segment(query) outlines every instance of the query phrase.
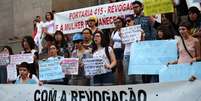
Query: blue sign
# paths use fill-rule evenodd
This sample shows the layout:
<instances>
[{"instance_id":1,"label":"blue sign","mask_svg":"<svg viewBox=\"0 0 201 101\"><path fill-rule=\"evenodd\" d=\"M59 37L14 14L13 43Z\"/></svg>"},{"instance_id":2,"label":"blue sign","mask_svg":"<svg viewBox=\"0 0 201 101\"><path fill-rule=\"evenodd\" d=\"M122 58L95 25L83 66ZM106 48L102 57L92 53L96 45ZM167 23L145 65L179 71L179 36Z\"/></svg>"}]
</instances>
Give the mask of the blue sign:
<instances>
[{"instance_id":1,"label":"blue sign","mask_svg":"<svg viewBox=\"0 0 201 101\"><path fill-rule=\"evenodd\" d=\"M129 69L128 73L129 75L136 74L159 74L160 69L166 67L166 64L170 61L172 61L177 59L177 54L176 41L174 40L157 40L153 41L143 41L135 43L132 43L131 48L130 54Z\"/></svg>"},{"instance_id":2,"label":"blue sign","mask_svg":"<svg viewBox=\"0 0 201 101\"><path fill-rule=\"evenodd\" d=\"M167 67L160 70L159 75L159 81L162 82L169 82L178 81L185 80L189 80L189 77L190 79L193 74L197 79L201 79L201 62L196 62L191 65L189 64L182 64L170 65Z\"/></svg>"},{"instance_id":3,"label":"blue sign","mask_svg":"<svg viewBox=\"0 0 201 101\"><path fill-rule=\"evenodd\" d=\"M64 78L64 72L63 74L62 69L59 63L60 60L57 58L50 58L46 60L43 60L39 61L39 79L42 80L54 80Z\"/></svg>"}]
</instances>

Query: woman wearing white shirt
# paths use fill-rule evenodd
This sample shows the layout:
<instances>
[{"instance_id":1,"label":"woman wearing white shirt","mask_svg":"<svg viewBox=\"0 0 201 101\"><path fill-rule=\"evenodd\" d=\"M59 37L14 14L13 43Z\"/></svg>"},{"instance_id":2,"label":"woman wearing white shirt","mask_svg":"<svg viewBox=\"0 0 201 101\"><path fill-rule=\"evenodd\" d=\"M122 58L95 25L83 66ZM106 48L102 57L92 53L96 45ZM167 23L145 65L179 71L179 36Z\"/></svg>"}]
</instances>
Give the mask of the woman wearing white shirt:
<instances>
[{"instance_id":1,"label":"woman wearing white shirt","mask_svg":"<svg viewBox=\"0 0 201 101\"><path fill-rule=\"evenodd\" d=\"M95 75L94 78L94 85L112 85L114 78L112 71L112 69L116 64L116 60L115 55L112 48L107 46L106 43L107 42L103 39L105 39L102 32L99 31L94 33L94 38L93 38L95 42L95 45L92 52L93 52L93 58L101 58L103 59L105 63L105 67L101 68L103 70L100 70L105 72L103 74ZM107 55L105 50L106 46L108 48L109 58Z\"/></svg>"},{"instance_id":2,"label":"woman wearing white shirt","mask_svg":"<svg viewBox=\"0 0 201 101\"><path fill-rule=\"evenodd\" d=\"M46 34L53 35L55 33L54 24L54 16L52 12L47 12L45 17L46 21L43 26L43 32Z\"/></svg>"},{"instance_id":3,"label":"woman wearing white shirt","mask_svg":"<svg viewBox=\"0 0 201 101\"><path fill-rule=\"evenodd\" d=\"M123 18L119 17L118 16L115 20L114 18L115 29L112 33L110 43L114 50L115 56L117 60L116 71L117 69L116 73L117 75L116 80L117 84L118 84L122 85L124 82L123 77L124 79L123 75L123 71L124 73L123 68L124 68L123 65L123 59L124 49L124 45L122 43L120 35L120 29L123 27L125 27L125 22Z\"/></svg>"}]
</instances>

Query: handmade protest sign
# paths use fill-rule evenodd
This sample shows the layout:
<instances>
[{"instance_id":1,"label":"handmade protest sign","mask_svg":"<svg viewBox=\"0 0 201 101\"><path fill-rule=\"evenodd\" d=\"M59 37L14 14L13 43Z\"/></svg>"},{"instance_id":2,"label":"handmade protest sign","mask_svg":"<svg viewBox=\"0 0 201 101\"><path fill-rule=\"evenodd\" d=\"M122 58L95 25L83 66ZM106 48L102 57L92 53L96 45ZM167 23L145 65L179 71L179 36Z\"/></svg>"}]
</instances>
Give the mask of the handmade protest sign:
<instances>
[{"instance_id":1,"label":"handmade protest sign","mask_svg":"<svg viewBox=\"0 0 201 101\"><path fill-rule=\"evenodd\" d=\"M0 66L9 64L9 54L5 53L1 52L3 53L0 53Z\"/></svg>"},{"instance_id":2,"label":"handmade protest sign","mask_svg":"<svg viewBox=\"0 0 201 101\"><path fill-rule=\"evenodd\" d=\"M19 64L23 62L32 63L33 63L34 60L33 55L32 53L27 53L25 54L19 54L11 55L10 58L10 63L13 64Z\"/></svg>"},{"instance_id":3,"label":"handmade protest sign","mask_svg":"<svg viewBox=\"0 0 201 101\"><path fill-rule=\"evenodd\" d=\"M16 65L14 64L11 64L7 65L7 79L13 81L11 80L16 80L17 76L17 72Z\"/></svg>"},{"instance_id":4,"label":"handmade protest sign","mask_svg":"<svg viewBox=\"0 0 201 101\"><path fill-rule=\"evenodd\" d=\"M102 71L102 68L104 68L104 62L102 58L86 58L88 59L83 59L83 62L85 71L85 75L95 75L104 73L104 71Z\"/></svg>"},{"instance_id":5,"label":"handmade protest sign","mask_svg":"<svg viewBox=\"0 0 201 101\"><path fill-rule=\"evenodd\" d=\"M146 16L150 16L158 14L167 13L175 12L174 11L174 9L172 0L144 0L144 15Z\"/></svg>"},{"instance_id":6,"label":"handmade protest sign","mask_svg":"<svg viewBox=\"0 0 201 101\"><path fill-rule=\"evenodd\" d=\"M142 40L141 39L141 32L142 28L141 30L141 25L134 25L136 26L132 26L121 28L121 30L122 36L121 34L122 42L125 44L130 43L138 41Z\"/></svg>"},{"instance_id":7,"label":"handmade protest sign","mask_svg":"<svg viewBox=\"0 0 201 101\"><path fill-rule=\"evenodd\" d=\"M176 60L177 58L177 54L176 41L174 40L157 40L153 41L145 41L134 43L131 46L129 68L129 72L128 70L129 75L136 74L159 74L159 70L162 68L166 67L166 64L170 61Z\"/></svg>"},{"instance_id":8,"label":"handmade protest sign","mask_svg":"<svg viewBox=\"0 0 201 101\"><path fill-rule=\"evenodd\" d=\"M187 80L191 78L191 76L195 76L196 78L200 80L201 78L201 62L194 62L192 65L188 64L179 64L169 65L168 67L164 68L161 69L159 73L159 81L162 82L171 82L183 80Z\"/></svg>"},{"instance_id":9,"label":"handmade protest sign","mask_svg":"<svg viewBox=\"0 0 201 101\"><path fill-rule=\"evenodd\" d=\"M66 75L77 75L78 73L79 59L77 58L65 58L60 61L60 62L62 69L63 73Z\"/></svg>"},{"instance_id":10,"label":"handmade protest sign","mask_svg":"<svg viewBox=\"0 0 201 101\"><path fill-rule=\"evenodd\" d=\"M61 61L58 59L46 59L48 60L43 60L39 61L39 79L42 80L52 80L64 78L64 72L63 74L62 69L59 63Z\"/></svg>"}]
</instances>

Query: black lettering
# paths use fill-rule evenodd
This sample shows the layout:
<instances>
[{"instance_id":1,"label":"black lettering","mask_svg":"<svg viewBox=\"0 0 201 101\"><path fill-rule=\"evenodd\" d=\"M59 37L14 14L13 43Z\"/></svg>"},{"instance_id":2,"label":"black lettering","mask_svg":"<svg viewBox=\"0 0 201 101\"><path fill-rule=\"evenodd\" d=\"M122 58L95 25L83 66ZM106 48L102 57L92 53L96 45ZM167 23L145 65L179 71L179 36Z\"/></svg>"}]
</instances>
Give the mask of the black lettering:
<instances>
[{"instance_id":1,"label":"black lettering","mask_svg":"<svg viewBox=\"0 0 201 101\"><path fill-rule=\"evenodd\" d=\"M147 95L145 91L143 90L139 90L138 93L138 101L143 101L147 101ZM143 100L141 99L142 97L141 97L143 94Z\"/></svg>"},{"instance_id":2,"label":"black lettering","mask_svg":"<svg viewBox=\"0 0 201 101\"><path fill-rule=\"evenodd\" d=\"M79 97L79 101L82 101L82 99L85 99L84 91L79 91L79 95L80 95Z\"/></svg>"},{"instance_id":3,"label":"black lettering","mask_svg":"<svg viewBox=\"0 0 201 101\"><path fill-rule=\"evenodd\" d=\"M115 91L112 91L112 101L119 101L118 98L118 96Z\"/></svg>"},{"instance_id":4,"label":"black lettering","mask_svg":"<svg viewBox=\"0 0 201 101\"><path fill-rule=\"evenodd\" d=\"M123 95L127 95L128 94L124 91L120 91L120 101L123 101L123 97L124 99ZM129 101L127 99L124 101Z\"/></svg>"},{"instance_id":5,"label":"black lettering","mask_svg":"<svg viewBox=\"0 0 201 101\"><path fill-rule=\"evenodd\" d=\"M53 93L51 89L49 92L49 101L56 101L57 91L55 89Z\"/></svg>"},{"instance_id":6,"label":"black lettering","mask_svg":"<svg viewBox=\"0 0 201 101\"><path fill-rule=\"evenodd\" d=\"M130 91L130 97L129 101L136 101L136 97L134 91L133 92L132 88L128 88Z\"/></svg>"},{"instance_id":7,"label":"black lettering","mask_svg":"<svg viewBox=\"0 0 201 101\"><path fill-rule=\"evenodd\" d=\"M63 89L62 94L60 101L67 101L66 98L66 93Z\"/></svg>"},{"instance_id":8,"label":"black lettering","mask_svg":"<svg viewBox=\"0 0 201 101\"><path fill-rule=\"evenodd\" d=\"M88 92L90 93L90 96L86 90L85 92L87 97L87 101L92 101L92 91Z\"/></svg>"},{"instance_id":9,"label":"black lettering","mask_svg":"<svg viewBox=\"0 0 201 101\"><path fill-rule=\"evenodd\" d=\"M100 92L96 91L94 91L94 101L103 101L101 100L101 96ZM96 99L98 98L99 100ZM97 96L98 96L99 97L97 97Z\"/></svg>"},{"instance_id":10,"label":"black lettering","mask_svg":"<svg viewBox=\"0 0 201 101\"><path fill-rule=\"evenodd\" d=\"M40 101L40 98L38 98L38 94L40 94L40 90L36 90L34 94L34 101Z\"/></svg>"},{"instance_id":11,"label":"black lettering","mask_svg":"<svg viewBox=\"0 0 201 101\"><path fill-rule=\"evenodd\" d=\"M77 99L78 95L76 91L71 91L71 95L72 93L71 97L71 101L77 101Z\"/></svg>"},{"instance_id":12,"label":"black lettering","mask_svg":"<svg viewBox=\"0 0 201 101\"><path fill-rule=\"evenodd\" d=\"M41 96L41 101L48 101L48 91L47 90L43 90Z\"/></svg>"},{"instance_id":13,"label":"black lettering","mask_svg":"<svg viewBox=\"0 0 201 101\"><path fill-rule=\"evenodd\" d=\"M103 101L110 101L110 99L109 92L105 91L102 92Z\"/></svg>"}]
</instances>

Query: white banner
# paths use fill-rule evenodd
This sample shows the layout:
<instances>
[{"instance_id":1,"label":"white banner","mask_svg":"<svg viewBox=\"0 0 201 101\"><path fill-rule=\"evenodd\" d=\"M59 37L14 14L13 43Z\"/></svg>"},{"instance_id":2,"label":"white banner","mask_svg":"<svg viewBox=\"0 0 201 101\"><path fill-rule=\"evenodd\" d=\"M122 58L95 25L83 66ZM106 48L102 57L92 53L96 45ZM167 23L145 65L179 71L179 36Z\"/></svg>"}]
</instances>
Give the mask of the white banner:
<instances>
[{"instance_id":1,"label":"white banner","mask_svg":"<svg viewBox=\"0 0 201 101\"><path fill-rule=\"evenodd\" d=\"M141 32L142 28L141 30L141 25L134 25L136 26L132 26L121 28L122 36L121 35L122 39L122 41L125 45L126 44L134 42L142 40L141 39Z\"/></svg>"},{"instance_id":2,"label":"white banner","mask_svg":"<svg viewBox=\"0 0 201 101\"><path fill-rule=\"evenodd\" d=\"M77 75L78 73L79 59L80 58L64 58L63 60L62 58L60 65L61 63L62 70L64 74L69 75Z\"/></svg>"},{"instance_id":3,"label":"white banner","mask_svg":"<svg viewBox=\"0 0 201 101\"><path fill-rule=\"evenodd\" d=\"M109 28L110 28L114 27L113 23L113 19L117 17L118 16L123 16L129 14L133 14L132 5L131 6L132 0L129 1L125 1L114 3L107 4L103 5L96 6L84 8L73 10L57 13L53 16L55 16L55 24L56 30L61 30L66 34L70 33L81 32L82 30L83 29L87 27L86 24L87 19L91 16L94 15L98 18L99 26L100 29Z\"/></svg>"},{"instance_id":4,"label":"white banner","mask_svg":"<svg viewBox=\"0 0 201 101\"><path fill-rule=\"evenodd\" d=\"M0 91L1 101L201 101L201 81L196 81L192 82L186 81L181 81L183 82L162 83L136 85L132 85L110 86L106 86L108 87L102 86L93 86L89 87L85 86L72 86L50 85L45 85L41 86L33 85L25 85L21 84L15 85L0 85Z\"/></svg>"},{"instance_id":5,"label":"white banner","mask_svg":"<svg viewBox=\"0 0 201 101\"><path fill-rule=\"evenodd\" d=\"M95 75L104 73L106 72L102 71L102 68L106 68L104 66L104 62L102 58L89 58L87 59L83 59L85 74L86 75Z\"/></svg>"}]
</instances>

